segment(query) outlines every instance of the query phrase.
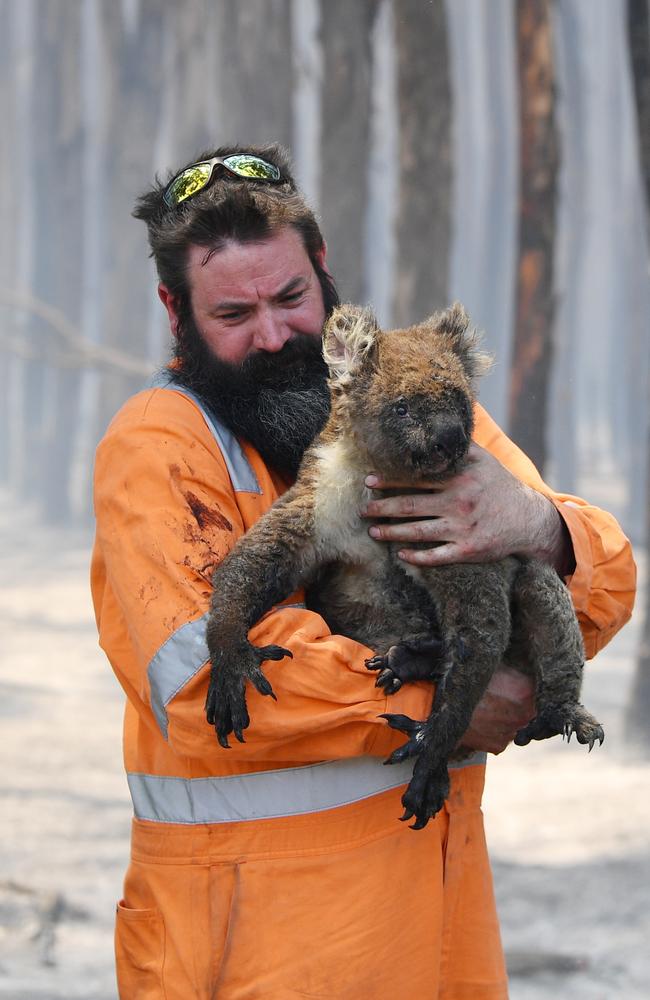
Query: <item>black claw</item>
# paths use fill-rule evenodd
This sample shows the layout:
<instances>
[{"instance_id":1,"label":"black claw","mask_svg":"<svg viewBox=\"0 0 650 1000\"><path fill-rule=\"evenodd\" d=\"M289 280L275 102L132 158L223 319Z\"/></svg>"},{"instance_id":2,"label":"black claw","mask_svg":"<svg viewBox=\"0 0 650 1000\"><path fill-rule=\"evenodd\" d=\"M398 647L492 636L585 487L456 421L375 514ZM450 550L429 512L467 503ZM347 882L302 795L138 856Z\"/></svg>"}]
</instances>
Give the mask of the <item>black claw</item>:
<instances>
[{"instance_id":1,"label":"black claw","mask_svg":"<svg viewBox=\"0 0 650 1000\"><path fill-rule=\"evenodd\" d=\"M231 749L226 735L222 735L219 733L217 733L217 737L220 744L224 749Z\"/></svg>"},{"instance_id":2,"label":"black claw","mask_svg":"<svg viewBox=\"0 0 650 1000\"><path fill-rule=\"evenodd\" d=\"M414 814L409 808L405 808L404 814L400 817L400 821L403 822L407 821L413 818Z\"/></svg>"},{"instance_id":3,"label":"black claw","mask_svg":"<svg viewBox=\"0 0 650 1000\"><path fill-rule=\"evenodd\" d=\"M286 657L293 658L293 655L291 651L283 647L276 645L270 645L265 647L260 648L259 652L262 660L280 660Z\"/></svg>"},{"instance_id":4,"label":"black claw","mask_svg":"<svg viewBox=\"0 0 650 1000\"><path fill-rule=\"evenodd\" d=\"M410 829L417 830L423 829L428 823L429 817L418 817L415 823L410 826Z\"/></svg>"},{"instance_id":5,"label":"black claw","mask_svg":"<svg viewBox=\"0 0 650 1000\"><path fill-rule=\"evenodd\" d=\"M241 729L236 728L233 730L236 738L239 742L243 744L245 741Z\"/></svg>"},{"instance_id":6,"label":"black claw","mask_svg":"<svg viewBox=\"0 0 650 1000\"><path fill-rule=\"evenodd\" d=\"M400 747L395 749L384 763L387 765L393 765L401 762L409 758L411 755L410 751L411 747L410 742Z\"/></svg>"},{"instance_id":7,"label":"black claw","mask_svg":"<svg viewBox=\"0 0 650 1000\"><path fill-rule=\"evenodd\" d=\"M422 724L404 715L387 713L382 713L379 717L385 719L390 727L397 730L405 733L409 735L420 731Z\"/></svg>"},{"instance_id":8,"label":"black claw","mask_svg":"<svg viewBox=\"0 0 650 1000\"><path fill-rule=\"evenodd\" d=\"M365 665L368 670L374 670L382 668L384 658L378 655L373 657L365 659Z\"/></svg>"}]
</instances>

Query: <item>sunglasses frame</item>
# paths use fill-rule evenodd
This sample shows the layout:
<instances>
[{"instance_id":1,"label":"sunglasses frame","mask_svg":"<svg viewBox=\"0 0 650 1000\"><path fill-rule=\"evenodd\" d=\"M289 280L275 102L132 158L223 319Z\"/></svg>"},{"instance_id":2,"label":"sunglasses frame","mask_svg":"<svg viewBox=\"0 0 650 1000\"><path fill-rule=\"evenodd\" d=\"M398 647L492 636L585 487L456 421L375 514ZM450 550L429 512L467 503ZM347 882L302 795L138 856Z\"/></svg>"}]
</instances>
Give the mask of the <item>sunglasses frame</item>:
<instances>
[{"instance_id":1,"label":"sunglasses frame","mask_svg":"<svg viewBox=\"0 0 650 1000\"><path fill-rule=\"evenodd\" d=\"M233 153L223 157L215 157L205 160L198 161L185 168L171 180L164 192L163 199L168 208L173 208L202 191L210 184L215 173L215 167L221 165L229 172L240 179L265 183L279 183L282 179L280 169L275 165L254 154L238 153ZM170 197L170 193L175 184L189 171L204 165L209 165L211 169L204 184L199 188L178 200L174 200ZM264 165L277 175L273 177L255 177L240 173L228 164L228 160L247 157Z\"/></svg>"}]
</instances>

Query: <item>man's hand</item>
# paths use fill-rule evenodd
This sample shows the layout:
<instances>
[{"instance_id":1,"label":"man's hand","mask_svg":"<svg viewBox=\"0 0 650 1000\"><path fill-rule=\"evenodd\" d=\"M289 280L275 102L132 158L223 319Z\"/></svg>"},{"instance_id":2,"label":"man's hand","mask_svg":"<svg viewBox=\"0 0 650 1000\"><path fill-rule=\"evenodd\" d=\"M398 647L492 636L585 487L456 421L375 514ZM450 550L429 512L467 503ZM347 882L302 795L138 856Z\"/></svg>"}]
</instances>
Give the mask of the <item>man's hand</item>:
<instances>
[{"instance_id":1,"label":"man's hand","mask_svg":"<svg viewBox=\"0 0 650 1000\"><path fill-rule=\"evenodd\" d=\"M462 746L475 750L497 754L501 753L514 738L517 732L522 728L535 716L534 687L532 680L518 671L508 667L503 667L494 674L483 697L475 709L468 729L460 742Z\"/></svg>"},{"instance_id":2,"label":"man's hand","mask_svg":"<svg viewBox=\"0 0 650 1000\"><path fill-rule=\"evenodd\" d=\"M371 526L370 536L381 541L402 542L407 546L397 554L406 562L422 566L432 566L462 562L479 562L492 561L514 554L536 557L554 566L562 576L573 572L573 552L568 532L555 507L548 498L519 481L491 453L473 443L469 449L467 465L461 473L444 483L422 483L421 487L431 492L410 493L373 500L361 514L373 518L392 518L395 522ZM366 480L366 485L375 488L410 488L403 483L387 482L372 474ZM431 543L431 548L409 549L409 544Z\"/></svg>"}]
</instances>

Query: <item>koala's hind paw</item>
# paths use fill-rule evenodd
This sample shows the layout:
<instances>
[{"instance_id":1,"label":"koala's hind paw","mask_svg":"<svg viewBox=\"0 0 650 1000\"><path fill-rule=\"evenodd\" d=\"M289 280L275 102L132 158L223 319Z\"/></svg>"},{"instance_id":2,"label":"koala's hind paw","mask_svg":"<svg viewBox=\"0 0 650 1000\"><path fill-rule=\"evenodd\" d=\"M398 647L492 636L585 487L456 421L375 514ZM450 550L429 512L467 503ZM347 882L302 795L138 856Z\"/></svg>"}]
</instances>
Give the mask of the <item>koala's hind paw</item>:
<instances>
[{"instance_id":1,"label":"koala's hind paw","mask_svg":"<svg viewBox=\"0 0 650 1000\"><path fill-rule=\"evenodd\" d=\"M403 683L421 680L437 681L444 675L446 664L446 647L444 641L432 637L420 640L404 641L391 646L385 654L378 654L364 661L367 669L380 671L375 683L376 687L381 687L390 695L399 690Z\"/></svg>"},{"instance_id":2,"label":"koala's hind paw","mask_svg":"<svg viewBox=\"0 0 650 1000\"><path fill-rule=\"evenodd\" d=\"M401 762L409 758L420 754L424 746L426 721L415 721L404 715L398 714L382 714L378 717L386 719L390 727L404 733L409 736L409 741L396 749L384 763L390 765Z\"/></svg>"},{"instance_id":3,"label":"koala's hind paw","mask_svg":"<svg viewBox=\"0 0 650 1000\"><path fill-rule=\"evenodd\" d=\"M445 762L432 769L429 761L421 756L416 762L413 776L402 798L402 803L406 809L400 821L407 821L415 817L416 822L411 825L411 829L419 830L425 827L429 820L435 816L442 808L449 793L449 775Z\"/></svg>"},{"instance_id":4,"label":"koala's hind paw","mask_svg":"<svg viewBox=\"0 0 650 1000\"><path fill-rule=\"evenodd\" d=\"M279 660L287 656L292 657L292 652L275 644L259 648L247 643L226 658L222 653L213 657L205 709L208 723L214 726L220 746L229 749L228 734L233 733L239 742L244 742L243 731L251 724L246 704L245 687L246 680L253 684L259 693L277 700L270 683L261 670L260 664L266 660Z\"/></svg>"},{"instance_id":5,"label":"koala's hind paw","mask_svg":"<svg viewBox=\"0 0 650 1000\"><path fill-rule=\"evenodd\" d=\"M543 740L561 734L569 742L574 732L579 743L589 746L590 753L597 740L602 745L604 738L604 731L599 722L580 704L575 704L556 706L545 706L537 717L525 727L517 733L514 741L516 745L523 746L528 744L532 740Z\"/></svg>"}]
</instances>

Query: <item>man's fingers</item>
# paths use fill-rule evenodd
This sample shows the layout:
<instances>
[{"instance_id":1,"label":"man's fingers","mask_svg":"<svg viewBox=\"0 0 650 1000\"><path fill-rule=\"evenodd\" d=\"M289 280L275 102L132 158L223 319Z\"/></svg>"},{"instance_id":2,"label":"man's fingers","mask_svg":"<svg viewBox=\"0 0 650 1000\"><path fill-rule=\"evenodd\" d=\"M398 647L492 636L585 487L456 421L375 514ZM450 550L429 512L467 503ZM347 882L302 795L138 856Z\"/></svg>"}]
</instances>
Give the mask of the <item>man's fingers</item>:
<instances>
[{"instance_id":1,"label":"man's fingers","mask_svg":"<svg viewBox=\"0 0 650 1000\"><path fill-rule=\"evenodd\" d=\"M459 546L454 543L448 543L425 549L401 549L397 554L402 561L415 565L426 566L444 565L467 561L466 556L463 560Z\"/></svg>"},{"instance_id":2,"label":"man's fingers","mask_svg":"<svg viewBox=\"0 0 650 1000\"><path fill-rule=\"evenodd\" d=\"M418 521L397 522L374 525L369 528L369 533L375 540L390 541L401 541L414 543L448 541L449 529L447 522L440 519L435 518Z\"/></svg>"},{"instance_id":3,"label":"man's fingers","mask_svg":"<svg viewBox=\"0 0 650 1000\"><path fill-rule=\"evenodd\" d=\"M416 516L436 517L436 512L442 505L444 501L441 495L429 491L418 493L409 492L402 495L393 496L370 500L365 509L361 511L362 516L375 517L407 518Z\"/></svg>"}]
</instances>

